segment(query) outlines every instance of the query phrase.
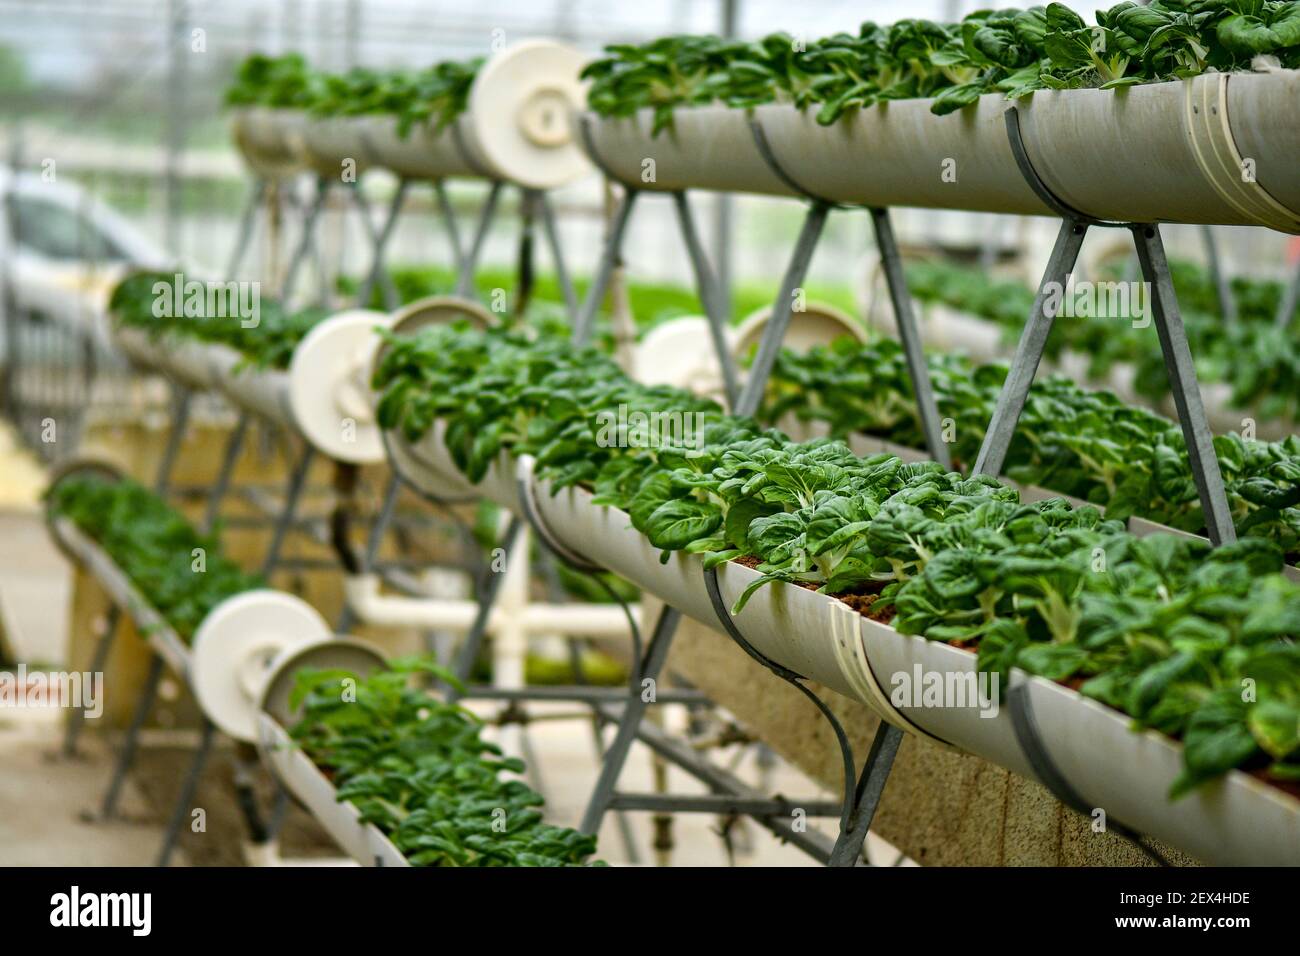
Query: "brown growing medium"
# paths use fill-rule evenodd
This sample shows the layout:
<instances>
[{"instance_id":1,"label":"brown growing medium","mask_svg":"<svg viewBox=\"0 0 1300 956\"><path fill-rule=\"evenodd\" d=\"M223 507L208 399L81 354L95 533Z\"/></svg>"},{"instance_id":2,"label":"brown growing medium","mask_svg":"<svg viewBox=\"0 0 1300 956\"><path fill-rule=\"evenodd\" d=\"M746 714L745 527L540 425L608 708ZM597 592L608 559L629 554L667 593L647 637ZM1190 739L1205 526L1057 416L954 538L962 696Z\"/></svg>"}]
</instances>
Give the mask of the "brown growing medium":
<instances>
[{"instance_id":1,"label":"brown growing medium","mask_svg":"<svg viewBox=\"0 0 1300 956\"><path fill-rule=\"evenodd\" d=\"M888 582L874 582L854 591L830 596L844 603L863 616L884 624L890 623L896 615L896 610L892 605L878 611L873 610L873 606L879 597L879 592L883 590ZM750 555L734 557L733 561L755 571L762 562L757 557ZM791 582L807 590L817 591L819 586L812 582Z\"/></svg>"}]
</instances>

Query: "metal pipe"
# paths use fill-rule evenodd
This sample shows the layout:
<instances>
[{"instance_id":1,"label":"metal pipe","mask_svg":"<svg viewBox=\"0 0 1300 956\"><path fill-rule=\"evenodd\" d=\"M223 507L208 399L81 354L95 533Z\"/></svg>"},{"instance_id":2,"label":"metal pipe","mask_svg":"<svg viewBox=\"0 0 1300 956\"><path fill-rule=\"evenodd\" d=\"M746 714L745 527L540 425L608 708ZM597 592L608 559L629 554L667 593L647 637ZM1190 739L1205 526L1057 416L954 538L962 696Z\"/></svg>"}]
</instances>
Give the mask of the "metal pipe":
<instances>
[{"instance_id":1,"label":"metal pipe","mask_svg":"<svg viewBox=\"0 0 1300 956\"><path fill-rule=\"evenodd\" d=\"M632 189L627 189L617 209L602 250L602 254L573 330L573 343L578 346L587 346L594 332L595 318L605 296L613 272L621 258L621 251L628 223L638 192Z\"/></svg>"},{"instance_id":2,"label":"metal pipe","mask_svg":"<svg viewBox=\"0 0 1300 956\"><path fill-rule=\"evenodd\" d=\"M768 378L776 360L792 317L794 296L805 280L812 256L825 225L830 207L822 201L814 201L810 204L798 238L747 380L734 408L734 413L740 416L751 416L756 413L762 401Z\"/></svg>"},{"instance_id":3,"label":"metal pipe","mask_svg":"<svg viewBox=\"0 0 1300 956\"><path fill-rule=\"evenodd\" d=\"M1187 448L1192 472L1204 513L1208 535L1215 546L1236 541L1236 533L1219 463L1198 383L1195 367L1158 227L1154 225L1135 224L1131 228L1145 280L1150 286L1152 311L1179 420Z\"/></svg>"},{"instance_id":4,"label":"metal pipe","mask_svg":"<svg viewBox=\"0 0 1300 956\"><path fill-rule=\"evenodd\" d=\"M478 262L490 227L494 217L502 188L502 181L494 180L491 186L486 200L482 208L477 228L471 245L462 263L456 289L456 294L466 298L473 298L475 294L474 280Z\"/></svg>"},{"instance_id":5,"label":"metal pipe","mask_svg":"<svg viewBox=\"0 0 1300 956\"><path fill-rule=\"evenodd\" d=\"M888 209L876 207L871 209L872 222L900 338L903 345L927 448L932 458L951 471L951 457L947 444L943 439L940 419L931 384L926 360L901 258Z\"/></svg>"},{"instance_id":6,"label":"metal pipe","mask_svg":"<svg viewBox=\"0 0 1300 956\"><path fill-rule=\"evenodd\" d=\"M697 288L707 317L712 344L722 372L727 406L734 407L738 396L737 374L730 344L727 337L728 310L721 286L709 264L697 231L687 195L682 191L672 193L679 224L694 271Z\"/></svg>"},{"instance_id":7,"label":"metal pipe","mask_svg":"<svg viewBox=\"0 0 1300 956\"><path fill-rule=\"evenodd\" d=\"M1031 310L974 467L973 473L999 477L1031 386L1045 350L1055 317L1046 307L1052 291L1062 293L1089 227L1080 221L1067 218L1063 220Z\"/></svg>"}]
</instances>

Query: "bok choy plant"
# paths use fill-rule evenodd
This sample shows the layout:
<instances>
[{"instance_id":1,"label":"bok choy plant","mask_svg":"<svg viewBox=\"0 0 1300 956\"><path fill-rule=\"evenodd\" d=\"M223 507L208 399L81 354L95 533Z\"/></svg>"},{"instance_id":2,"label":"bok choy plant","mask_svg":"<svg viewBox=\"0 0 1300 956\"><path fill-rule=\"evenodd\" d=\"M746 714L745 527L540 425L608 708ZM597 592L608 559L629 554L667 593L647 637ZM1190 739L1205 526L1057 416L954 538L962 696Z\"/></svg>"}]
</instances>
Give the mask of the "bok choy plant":
<instances>
[{"instance_id":1,"label":"bok choy plant","mask_svg":"<svg viewBox=\"0 0 1300 956\"><path fill-rule=\"evenodd\" d=\"M260 299L257 324L246 324L240 315L208 316L197 304L192 315L158 317L155 312L155 285L171 288L175 280L174 274L140 272L129 276L119 283L110 298L109 309L115 320L125 326L142 329L152 336L168 336L227 346L243 354L247 366L262 369L287 369L297 345L315 325L330 315L329 311L317 306L291 311L274 300Z\"/></svg>"},{"instance_id":2,"label":"bok choy plant","mask_svg":"<svg viewBox=\"0 0 1300 956\"><path fill-rule=\"evenodd\" d=\"M1063 376L1049 376L1033 383L1003 470L1008 478L1101 505L1112 518L1141 517L1189 532L1203 532L1204 520L1179 425L1151 411L1127 405L1111 393L1084 390ZM910 374L900 344L890 339L863 344L844 339L799 355L783 349L772 371L762 418L779 423L789 415L801 421L823 423L833 436L844 437L856 432L881 438L903 446L924 449L924 438L912 395ZM1300 435L1272 444L1231 434L1214 438L1235 523L1241 534L1272 539L1289 556L1300 557ZM977 366L957 355L928 355L929 376L941 415L954 421L952 453L959 462L975 461L1007 372L1001 364Z\"/></svg>"},{"instance_id":3,"label":"bok choy plant","mask_svg":"<svg viewBox=\"0 0 1300 956\"><path fill-rule=\"evenodd\" d=\"M558 339L533 339L505 330L477 331L461 325L425 329L413 336L391 338L372 384L382 392L379 424L417 442L441 419L450 456L476 482L502 453L534 455L553 491L579 484L595 492L595 504L618 507L667 561L674 551L699 555L706 566L744 558L759 574L732 609L739 614L756 589L781 581L835 595L901 631L971 647L983 668L1004 673L1015 666L1071 685L1184 742L1185 769L1175 794L1238 766L1280 781L1300 778L1300 648L1300 587L1281 576L1282 555L1276 543L1254 537L1215 551L1205 542L1160 535L1139 539L1091 507L1072 509L1062 498L1024 505L1015 490L987 477L967 478L930 463L908 465L888 454L861 459L832 438L800 443L680 391L632 383L605 356ZM671 439L652 444L603 440L602 424L618 406L699 413L701 425L686 441ZM1261 689L1254 702L1239 699L1246 679Z\"/></svg>"},{"instance_id":4,"label":"bok choy plant","mask_svg":"<svg viewBox=\"0 0 1300 956\"><path fill-rule=\"evenodd\" d=\"M187 642L210 611L228 597L261 586L260 579L241 570L238 565L222 554L217 536L200 534L182 515L149 490L129 478L116 481L87 477L69 477L52 488L47 497L51 514L67 518L107 553L149 604L162 615L181 638ZM203 566L195 570L195 549L202 549Z\"/></svg>"},{"instance_id":5,"label":"bok choy plant","mask_svg":"<svg viewBox=\"0 0 1300 956\"><path fill-rule=\"evenodd\" d=\"M675 109L717 103L740 109L770 103L788 103L798 108L816 108L817 121L827 126L856 110L894 99L929 98L934 114L952 113L990 92L1018 98L1038 90L1086 87L1112 88L1191 76L1208 71L1247 70L1260 55L1288 68L1300 67L1300 4L1291 0L1153 0L1145 6L1128 0L1098 13L1092 25L1060 2L1027 9L980 10L953 24L906 18L886 27L866 21L855 34L842 33L814 41L775 33L751 44L708 36L670 36L641 45L613 44L583 72L590 81L589 108L603 115L624 116L651 109L655 134L671 127Z\"/></svg>"},{"instance_id":6,"label":"bok choy plant","mask_svg":"<svg viewBox=\"0 0 1300 956\"><path fill-rule=\"evenodd\" d=\"M352 803L365 821L380 828L413 865L473 867L582 865L596 849L596 838L542 821L543 798L514 775L524 773L523 761L502 756L499 747L482 739L480 721L463 707L440 700L412 686L414 675L431 675L454 684L455 678L428 659L404 658L365 678L344 671L306 669L298 673L290 704L303 712L289 733L307 756L331 776L339 800ZM351 680L354 693L343 693L343 680Z\"/></svg>"},{"instance_id":7,"label":"bok choy plant","mask_svg":"<svg viewBox=\"0 0 1300 956\"><path fill-rule=\"evenodd\" d=\"M273 57L254 53L243 62L226 94L227 106L263 106L306 110L317 116L395 115L399 135L405 137L414 126L427 124L440 131L466 111L470 89L484 61L482 57L461 61L442 61L422 70L377 70L359 67L337 75L313 69L299 53Z\"/></svg>"}]
</instances>

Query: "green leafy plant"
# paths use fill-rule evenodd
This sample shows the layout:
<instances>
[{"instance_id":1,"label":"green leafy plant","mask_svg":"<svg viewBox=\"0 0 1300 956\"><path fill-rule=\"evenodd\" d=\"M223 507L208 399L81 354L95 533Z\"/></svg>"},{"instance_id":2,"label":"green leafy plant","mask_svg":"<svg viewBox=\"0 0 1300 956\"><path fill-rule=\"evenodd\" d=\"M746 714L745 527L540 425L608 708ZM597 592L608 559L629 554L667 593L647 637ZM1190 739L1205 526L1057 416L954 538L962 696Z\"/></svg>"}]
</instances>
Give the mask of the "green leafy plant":
<instances>
[{"instance_id":1,"label":"green leafy plant","mask_svg":"<svg viewBox=\"0 0 1300 956\"><path fill-rule=\"evenodd\" d=\"M1185 531L1203 532L1204 519L1179 425L1149 410L1129 406L1108 392L1084 390L1063 376L1048 376L1033 384L1004 465L1005 476L1023 484L1034 485L1105 507L1110 518L1138 516ZM801 421L822 423L833 436L846 437L854 432L878 437L906 447L924 448L924 436L912 395L911 378L901 346L888 338L863 344L845 338L830 346L820 346L800 355L783 349L772 371L762 417L778 423L790 414ZM1241 534L1269 538L1291 557L1300 559L1300 435L1281 442L1252 441L1233 434L1214 439L1235 523ZM941 416L953 420L951 452L959 463L975 462L1007 372L1001 364L977 366L957 355L929 355L929 376Z\"/></svg>"},{"instance_id":2,"label":"green leafy plant","mask_svg":"<svg viewBox=\"0 0 1300 956\"><path fill-rule=\"evenodd\" d=\"M543 822L543 798L515 776L526 769L520 760L503 757L499 748L481 738L481 723L468 711L415 688L412 679L419 674L454 683L450 674L428 659L406 657L364 678L337 670L304 670L298 673L290 704L303 712L289 734L309 758L330 775L339 799L355 805L364 821L380 827L414 866L566 866L583 864L596 849L596 838ZM343 693L344 679L352 681L355 693Z\"/></svg>"},{"instance_id":3,"label":"green leafy plant","mask_svg":"<svg viewBox=\"0 0 1300 956\"><path fill-rule=\"evenodd\" d=\"M467 109L470 90L484 60L444 61L419 71L356 68L337 75L314 70L299 53L275 57L254 53L242 63L226 95L227 106L255 105L306 110L317 116L390 115L397 117L399 135L404 137L417 125L428 124L438 131L451 123Z\"/></svg>"},{"instance_id":4,"label":"green leafy plant","mask_svg":"<svg viewBox=\"0 0 1300 956\"><path fill-rule=\"evenodd\" d=\"M738 614L755 590L779 581L836 595L900 630L975 648L982 669L1004 672L1013 667L1082 686L1083 692L1185 741L1186 772L1174 790L1178 794L1233 767L1257 769L1280 781L1300 776L1300 751L1284 732L1300 698L1300 588L1280 575L1282 556L1276 543L1254 538L1215 551L1206 543L1161 534L1140 540L1090 507L1071 509L1062 498L1024 505L1014 490L988 477L967 478L932 463L906 464L888 454L859 459L842 443L828 438L801 443L676 390L643 386L626 379L606 357L559 340L531 341L517 333L445 326L394 339L375 376L381 424L415 442L443 419L448 452L467 477L478 482L501 454L531 453L554 490L581 484L595 492L595 503L619 507L655 548L701 555L705 566L745 558L760 574L732 609ZM619 404L636 409L699 413L699 427L686 439L643 444L601 430ZM1268 709L1224 703L1246 680L1267 681Z\"/></svg>"},{"instance_id":5,"label":"green leafy plant","mask_svg":"<svg viewBox=\"0 0 1300 956\"><path fill-rule=\"evenodd\" d=\"M230 596L262 586L259 578L246 573L222 553L217 536L202 534L159 497L133 480L108 481L100 478L70 477L54 486L46 497L52 514L66 518L97 543L124 572L143 598L163 617L182 640L189 641L204 618L218 604ZM195 569L195 549L202 549L203 564L200 570Z\"/></svg>"},{"instance_id":6,"label":"green leafy plant","mask_svg":"<svg viewBox=\"0 0 1300 956\"><path fill-rule=\"evenodd\" d=\"M1144 6L1127 0L1099 13L1091 26L1061 2L1023 10L979 10L953 25L909 18L884 27L867 21L855 35L843 33L808 43L780 33L749 44L706 36L671 36L640 45L607 46L606 57L590 63L582 75L591 80L589 107L601 115L626 116L644 108L652 111L655 135L671 127L675 109L717 103L741 109L769 103L789 103L800 109L817 107L816 121L828 126L853 111L889 100L929 98L932 112L945 115L973 103L983 94L999 92L1015 99L1041 89L1099 87L1104 89L1191 76L1211 70L1248 70L1254 57L1268 54L1285 67L1300 67L1300 2L1269 0L1155 0Z\"/></svg>"},{"instance_id":7,"label":"green leafy plant","mask_svg":"<svg viewBox=\"0 0 1300 956\"><path fill-rule=\"evenodd\" d=\"M257 324L247 324L238 316L218 316L192 315L158 317L153 307L157 299L154 289L159 283L170 289L175 281L174 274L144 272L131 275L118 284L110 298L109 309L116 321L125 326L142 329L152 336L169 336L228 346L243 354L247 366L262 369L287 369L297 345L314 326L331 314L325 308L311 307L290 311L274 300L261 299Z\"/></svg>"},{"instance_id":8,"label":"green leafy plant","mask_svg":"<svg viewBox=\"0 0 1300 956\"><path fill-rule=\"evenodd\" d=\"M1224 382L1232 387L1231 402L1240 407L1255 409L1262 417L1300 420L1300 308L1285 327L1278 327L1276 319L1284 288L1280 282L1236 276L1230 285L1238 310L1238 322L1229 324L1222 316L1215 286L1207 271L1187 262L1173 261L1170 269L1201 382ZM1046 353L1056 359L1066 350L1088 357L1088 376L1101 381L1121 362L1135 365L1134 385L1143 396L1157 402L1167 394L1167 378L1155 328L1135 326L1131 316L1080 315L1056 323ZM995 279L975 268L932 260L916 262L908 267L909 287L920 301L940 303L995 322L1005 329L1009 344L1017 339L1032 308L1035 292L1021 282ZM1118 268L1104 270L1098 279L1121 280Z\"/></svg>"}]
</instances>

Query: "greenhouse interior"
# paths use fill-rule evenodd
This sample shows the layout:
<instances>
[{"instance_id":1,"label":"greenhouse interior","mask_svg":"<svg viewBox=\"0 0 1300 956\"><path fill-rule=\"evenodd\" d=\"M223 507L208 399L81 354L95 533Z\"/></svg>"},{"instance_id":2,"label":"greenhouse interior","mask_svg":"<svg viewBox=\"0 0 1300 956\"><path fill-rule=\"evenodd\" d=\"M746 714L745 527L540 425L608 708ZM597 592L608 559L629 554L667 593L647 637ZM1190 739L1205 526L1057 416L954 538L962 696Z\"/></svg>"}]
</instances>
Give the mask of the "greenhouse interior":
<instances>
[{"instance_id":1,"label":"greenhouse interior","mask_svg":"<svg viewBox=\"0 0 1300 956\"><path fill-rule=\"evenodd\" d=\"M1050 868L1126 872L1300 866L1300 1L1166 0L978 7L960 0L627 2L342 0L0 0L3 333L0 360L0 865L57 868L611 867L669 867ZM1193 917L1250 922L1225 899Z\"/></svg>"}]
</instances>

